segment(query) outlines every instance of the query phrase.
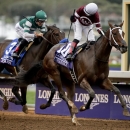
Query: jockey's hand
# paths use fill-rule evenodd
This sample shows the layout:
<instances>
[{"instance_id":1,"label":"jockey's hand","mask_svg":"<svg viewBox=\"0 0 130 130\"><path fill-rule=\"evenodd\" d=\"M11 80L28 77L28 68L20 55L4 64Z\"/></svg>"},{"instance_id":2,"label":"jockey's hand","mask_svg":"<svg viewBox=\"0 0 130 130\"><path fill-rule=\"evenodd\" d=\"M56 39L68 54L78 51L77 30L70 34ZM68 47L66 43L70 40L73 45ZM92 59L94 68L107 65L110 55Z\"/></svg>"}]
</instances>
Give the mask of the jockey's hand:
<instances>
[{"instance_id":1,"label":"jockey's hand","mask_svg":"<svg viewBox=\"0 0 130 130\"><path fill-rule=\"evenodd\" d=\"M76 22L76 18L73 14L71 17L70 15L70 21L73 22L71 23Z\"/></svg>"},{"instance_id":2,"label":"jockey's hand","mask_svg":"<svg viewBox=\"0 0 130 130\"><path fill-rule=\"evenodd\" d=\"M43 37L43 33L40 33L34 32L35 37Z\"/></svg>"}]
</instances>

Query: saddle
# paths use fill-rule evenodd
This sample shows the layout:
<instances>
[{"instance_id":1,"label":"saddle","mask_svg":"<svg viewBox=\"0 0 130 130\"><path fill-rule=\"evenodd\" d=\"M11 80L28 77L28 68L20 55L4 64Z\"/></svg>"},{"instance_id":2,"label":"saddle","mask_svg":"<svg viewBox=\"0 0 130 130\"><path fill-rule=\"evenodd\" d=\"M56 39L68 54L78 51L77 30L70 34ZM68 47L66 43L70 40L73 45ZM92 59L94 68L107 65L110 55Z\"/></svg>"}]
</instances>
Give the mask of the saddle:
<instances>
[{"instance_id":1,"label":"saddle","mask_svg":"<svg viewBox=\"0 0 130 130\"><path fill-rule=\"evenodd\" d=\"M60 49L55 52L55 56L54 60L55 62L68 68L68 69L72 69L71 65L70 67L71 62L74 62L72 61L68 61L67 62L66 57L68 53L69 52L67 52L69 47L71 44L72 43L67 43L69 44L66 44L60 48ZM76 47L76 49L74 51L72 58L74 59L78 53L79 54L82 50L87 49L91 48L90 47L90 43L85 43L81 45Z\"/></svg>"},{"instance_id":2,"label":"saddle","mask_svg":"<svg viewBox=\"0 0 130 130\"><path fill-rule=\"evenodd\" d=\"M33 43L34 42L29 43L29 45L25 47L23 51L20 53L19 58L20 59L14 58L13 59L12 55L15 49L19 43L20 40L23 40L21 38L19 39L15 39L6 47L4 52L1 58L0 59L0 63L8 64L9 65L14 66L14 67L19 65L21 62L23 58L27 51Z\"/></svg>"}]
</instances>

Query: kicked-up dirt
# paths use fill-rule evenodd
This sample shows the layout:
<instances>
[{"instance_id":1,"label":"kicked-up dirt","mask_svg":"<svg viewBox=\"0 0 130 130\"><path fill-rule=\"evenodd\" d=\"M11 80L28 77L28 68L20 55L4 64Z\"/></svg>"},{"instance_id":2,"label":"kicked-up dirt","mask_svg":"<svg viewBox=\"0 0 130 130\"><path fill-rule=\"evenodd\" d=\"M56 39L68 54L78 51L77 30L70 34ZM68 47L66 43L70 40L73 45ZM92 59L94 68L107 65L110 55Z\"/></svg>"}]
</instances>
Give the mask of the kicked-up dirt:
<instances>
[{"instance_id":1,"label":"kicked-up dirt","mask_svg":"<svg viewBox=\"0 0 130 130\"><path fill-rule=\"evenodd\" d=\"M29 111L29 114L25 114L21 112L12 112L0 111L0 130L130 130L130 121L120 120L108 120L98 119L82 118L78 118L78 120L81 125L77 126L73 125L71 122L71 118L67 116L63 116L47 115L39 115L34 113L34 111Z\"/></svg>"}]
</instances>

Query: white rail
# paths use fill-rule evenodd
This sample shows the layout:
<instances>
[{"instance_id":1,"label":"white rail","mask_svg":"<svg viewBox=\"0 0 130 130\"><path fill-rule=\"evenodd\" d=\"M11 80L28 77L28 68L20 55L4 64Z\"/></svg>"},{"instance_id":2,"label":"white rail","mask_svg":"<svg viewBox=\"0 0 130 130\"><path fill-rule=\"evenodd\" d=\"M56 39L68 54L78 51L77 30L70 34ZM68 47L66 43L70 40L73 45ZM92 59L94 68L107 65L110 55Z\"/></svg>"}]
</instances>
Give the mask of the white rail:
<instances>
[{"instance_id":1,"label":"white rail","mask_svg":"<svg viewBox=\"0 0 130 130\"><path fill-rule=\"evenodd\" d=\"M35 110L35 104L27 104L28 110L33 111Z\"/></svg>"},{"instance_id":2,"label":"white rail","mask_svg":"<svg viewBox=\"0 0 130 130\"><path fill-rule=\"evenodd\" d=\"M123 82L126 83L130 83L130 71L110 71L109 73L109 77L112 82L117 83Z\"/></svg>"},{"instance_id":3,"label":"white rail","mask_svg":"<svg viewBox=\"0 0 130 130\"><path fill-rule=\"evenodd\" d=\"M109 71L109 77L112 82L116 83L121 82L130 83L130 71ZM0 79L5 79L12 80L16 78L14 77L9 77L11 76L4 74L6 75L2 74L4 75L0 75Z\"/></svg>"}]
</instances>

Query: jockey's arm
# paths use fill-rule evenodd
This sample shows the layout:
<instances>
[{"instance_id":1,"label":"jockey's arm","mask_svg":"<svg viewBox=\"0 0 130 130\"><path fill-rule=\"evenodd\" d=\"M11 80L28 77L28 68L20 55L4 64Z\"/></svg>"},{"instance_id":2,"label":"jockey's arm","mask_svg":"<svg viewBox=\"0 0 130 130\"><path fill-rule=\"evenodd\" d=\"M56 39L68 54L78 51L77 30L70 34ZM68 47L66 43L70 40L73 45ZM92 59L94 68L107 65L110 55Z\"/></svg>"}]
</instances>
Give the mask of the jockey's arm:
<instances>
[{"instance_id":1,"label":"jockey's arm","mask_svg":"<svg viewBox=\"0 0 130 130\"><path fill-rule=\"evenodd\" d=\"M31 34L27 32L24 32L23 36L25 37L23 38L34 38L36 36L33 34Z\"/></svg>"},{"instance_id":2,"label":"jockey's arm","mask_svg":"<svg viewBox=\"0 0 130 130\"><path fill-rule=\"evenodd\" d=\"M43 37L43 33L34 32L34 34L31 34L27 32L24 32L24 36L23 34L24 38L30 38L39 37Z\"/></svg>"}]
</instances>

